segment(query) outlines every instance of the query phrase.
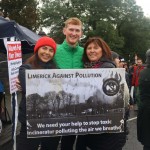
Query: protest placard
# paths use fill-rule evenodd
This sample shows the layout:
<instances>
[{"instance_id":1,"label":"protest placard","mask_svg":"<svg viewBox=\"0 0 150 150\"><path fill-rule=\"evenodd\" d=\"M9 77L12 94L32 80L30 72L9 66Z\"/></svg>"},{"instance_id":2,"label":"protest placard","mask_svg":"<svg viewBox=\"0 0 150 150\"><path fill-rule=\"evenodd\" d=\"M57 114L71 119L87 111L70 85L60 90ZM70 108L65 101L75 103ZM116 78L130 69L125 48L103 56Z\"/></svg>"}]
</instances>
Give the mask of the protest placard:
<instances>
[{"instance_id":1,"label":"protest placard","mask_svg":"<svg viewBox=\"0 0 150 150\"><path fill-rule=\"evenodd\" d=\"M27 120L27 134L28 138L36 137L57 136L63 135L82 134L97 133L120 132L124 132L124 93L126 81L125 80L125 70L120 68L115 68L111 69L67 69L27 70L26 73L26 96L27 100L26 104Z\"/></svg>"}]
</instances>

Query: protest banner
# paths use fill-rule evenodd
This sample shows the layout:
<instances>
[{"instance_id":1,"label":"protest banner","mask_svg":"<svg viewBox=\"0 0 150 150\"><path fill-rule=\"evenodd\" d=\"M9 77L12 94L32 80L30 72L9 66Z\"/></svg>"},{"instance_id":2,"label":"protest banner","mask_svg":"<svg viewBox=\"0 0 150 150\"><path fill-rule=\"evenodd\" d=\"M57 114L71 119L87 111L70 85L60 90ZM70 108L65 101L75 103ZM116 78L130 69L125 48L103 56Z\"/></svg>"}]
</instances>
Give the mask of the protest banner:
<instances>
[{"instance_id":1,"label":"protest banner","mask_svg":"<svg viewBox=\"0 0 150 150\"><path fill-rule=\"evenodd\" d=\"M15 39L15 37L11 37L13 38L8 39L12 41L10 41L9 42L7 38L4 39L4 44L7 51L8 70L9 78L9 85L11 97L12 117L12 131L13 145L13 149L16 150L16 133L18 118L18 108L17 97L17 93L16 93L18 90L16 86L16 81L18 77L19 72L19 68L22 64L22 52L21 41L14 41Z\"/></svg>"},{"instance_id":2,"label":"protest banner","mask_svg":"<svg viewBox=\"0 0 150 150\"><path fill-rule=\"evenodd\" d=\"M86 134L93 133L91 134L102 133L115 133L124 131L124 93L126 81L125 80L125 70L122 68L114 68L110 69L58 69L36 70L26 70L26 94L27 102L26 100L27 123L27 134L28 138L53 136L68 135L76 134L77 135L82 134Z\"/></svg>"}]
</instances>

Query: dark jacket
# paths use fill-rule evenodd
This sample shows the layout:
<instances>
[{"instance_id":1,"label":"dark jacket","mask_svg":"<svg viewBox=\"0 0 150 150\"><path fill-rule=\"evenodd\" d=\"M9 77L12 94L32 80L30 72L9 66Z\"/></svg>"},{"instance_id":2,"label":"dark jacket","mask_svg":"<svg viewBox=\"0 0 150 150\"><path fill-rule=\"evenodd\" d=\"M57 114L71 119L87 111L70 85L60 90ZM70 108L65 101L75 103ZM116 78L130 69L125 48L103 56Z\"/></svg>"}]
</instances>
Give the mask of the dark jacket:
<instances>
[{"instance_id":1,"label":"dark jacket","mask_svg":"<svg viewBox=\"0 0 150 150\"><path fill-rule=\"evenodd\" d=\"M108 60L104 58L102 58L101 61L102 64L101 64L100 68L116 68L116 66L113 61Z\"/></svg>"},{"instance_id":2,"label":"dark jacket","mask_svg":"<svg viewBox=\"0 0 150 150\"><path fill-rule=\"evenodd\" d=\"M18 118L21 123L25 125L26 125L26 87L25 74L25 70L30 69L32 69L32 66L29 64L24 64L20 66L19 71L19 77L18 75L19 79L22 89L22 96L21 101L19 107L19 111ZM54 69L55 67L49 63L45 64L46 63L41 63L39 64L43 67L41 68L48 69Z\"/></svg>"},{"instance_id":3,"label":"dark jacket","mask_svg":"<svg viewBox=\"0 0 150 150\"><path fill-rule=\"evenodd\" d=\"M23 64L25 65L20 66L19 71L19 79L22 89L22 96L21 101L19 107L19 111L18 118L21 123L25 125L26 125L26 88L25 73L26 68L27 69L31 69L31 65L27 64Z\"/></svg>"},{"instance_id":4,"label":"dark jacket","mask_svg":"<svg viewBox=\"0 0 150 150\"><path fill-rule=\"evenodd\" d=\"M141 105L138 111L137 122L137 136L139 141L144 145L150 146L150 65L148 65L145 69L141 71L139 78L139 87L140 97Z\"/></svg>"}]
</instances>

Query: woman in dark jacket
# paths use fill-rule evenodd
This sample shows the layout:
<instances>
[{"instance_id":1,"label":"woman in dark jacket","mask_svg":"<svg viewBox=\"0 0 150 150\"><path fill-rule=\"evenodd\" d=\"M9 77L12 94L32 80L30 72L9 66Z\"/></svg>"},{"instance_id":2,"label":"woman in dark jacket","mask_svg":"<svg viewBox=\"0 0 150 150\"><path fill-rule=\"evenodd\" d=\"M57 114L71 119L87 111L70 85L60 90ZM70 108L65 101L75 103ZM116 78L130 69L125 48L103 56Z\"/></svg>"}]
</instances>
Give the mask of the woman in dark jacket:
<instances>
[{"instance_id":1,"label":"woman in dark jacket","mask_svg":"<svg viewBox=\"0 0 150 150\"><path fill-rule=\"evenodd\" d=\"M97 37L93 37L88 39L84 47L83 59L84 67L87 68L116 68L116 66L112 60L111 51L109 47L101 38ZM126 141L126 137L125 133L102 133L100 134L96 134L80 135L78 136L76 146L76 150L86 150L87 146L88 147L92 150L121 150L124 145Z\"/></svg>"},{"instance_id":2,"label":"woman in dark jacket","mask_svg":"<svg viewBox=\"0 0 150 150\"><path fill-rule=\"evenodd\" d=\"M56 68L54 63L53 62L53 58L55 54L56 50L56 44L54 40L50 38L45 36L45 37L40 38L37 42L34 48L34 55L29 58L26 62L26 63L22 65L19 69L19 78L22 90L22 97L19 108L19 113L18 118L21 124L20 134L17 137L17 150L37 150L39 146L40 144L41 146L41 150L57 150L58 145L60 138L61 137L52 137L34 138L27 138L27 134L26 113L26 87L25 74L25 70L30 69L54 69Z\"/></svg>"},{"instance_id":3,"label":"woman in dark jacket","mask_svg":"<svg viewBox=\"0 0 150 150\"><path fill-rule=\"evenodd\" d=\"M146 53L146 61L147 67L143 70L140 72L139 81L139 87L140 97L141 105L138 110L137 121L137 137L140 142L144 145L143 150L150 150L150 48Z\"/></svg>"},{"instance_id":4,"label":"woman in dark jacket","mask_svg":"<svg viewBox=\"0 0 150 150\"><path fill-rule=\"evenodd\" d=\"M4 86L1 80L0 81L0 118L1 120L1 115L3 110L2 105L2 101L4 97Z\"/></svg>"}]
</instances>

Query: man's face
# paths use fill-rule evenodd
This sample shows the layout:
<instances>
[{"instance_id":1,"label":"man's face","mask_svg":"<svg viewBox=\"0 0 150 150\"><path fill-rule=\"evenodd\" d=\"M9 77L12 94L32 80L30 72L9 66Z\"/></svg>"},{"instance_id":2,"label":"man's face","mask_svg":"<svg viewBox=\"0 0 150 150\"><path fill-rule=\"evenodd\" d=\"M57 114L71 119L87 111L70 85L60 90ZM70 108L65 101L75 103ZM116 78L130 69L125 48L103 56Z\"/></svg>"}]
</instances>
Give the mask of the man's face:
<instances>
[{"instance_id":1,"label":"man's face","mask_svg":"<svg viewBox=\"0 0 150 150\"><path fill-rule=\"evenodd\" d=\"M138 66L142 66L143 62L142 64L142 60L137 60L137 64Z\"/></svg>"},{"instance_id":2,"label":"man's face","mask_svg":"<svg viewBox=\"0 0 150 150\"><path fill-rule=\"evenodd\" d=\"M66 40L69 45L74 46L75 46L77 42L78 42L82 35L82 29L81 25L78 25L68 24L67 27L66 26L63 30L64 35L66 36Z\"/></svg>"}]
</instances>

